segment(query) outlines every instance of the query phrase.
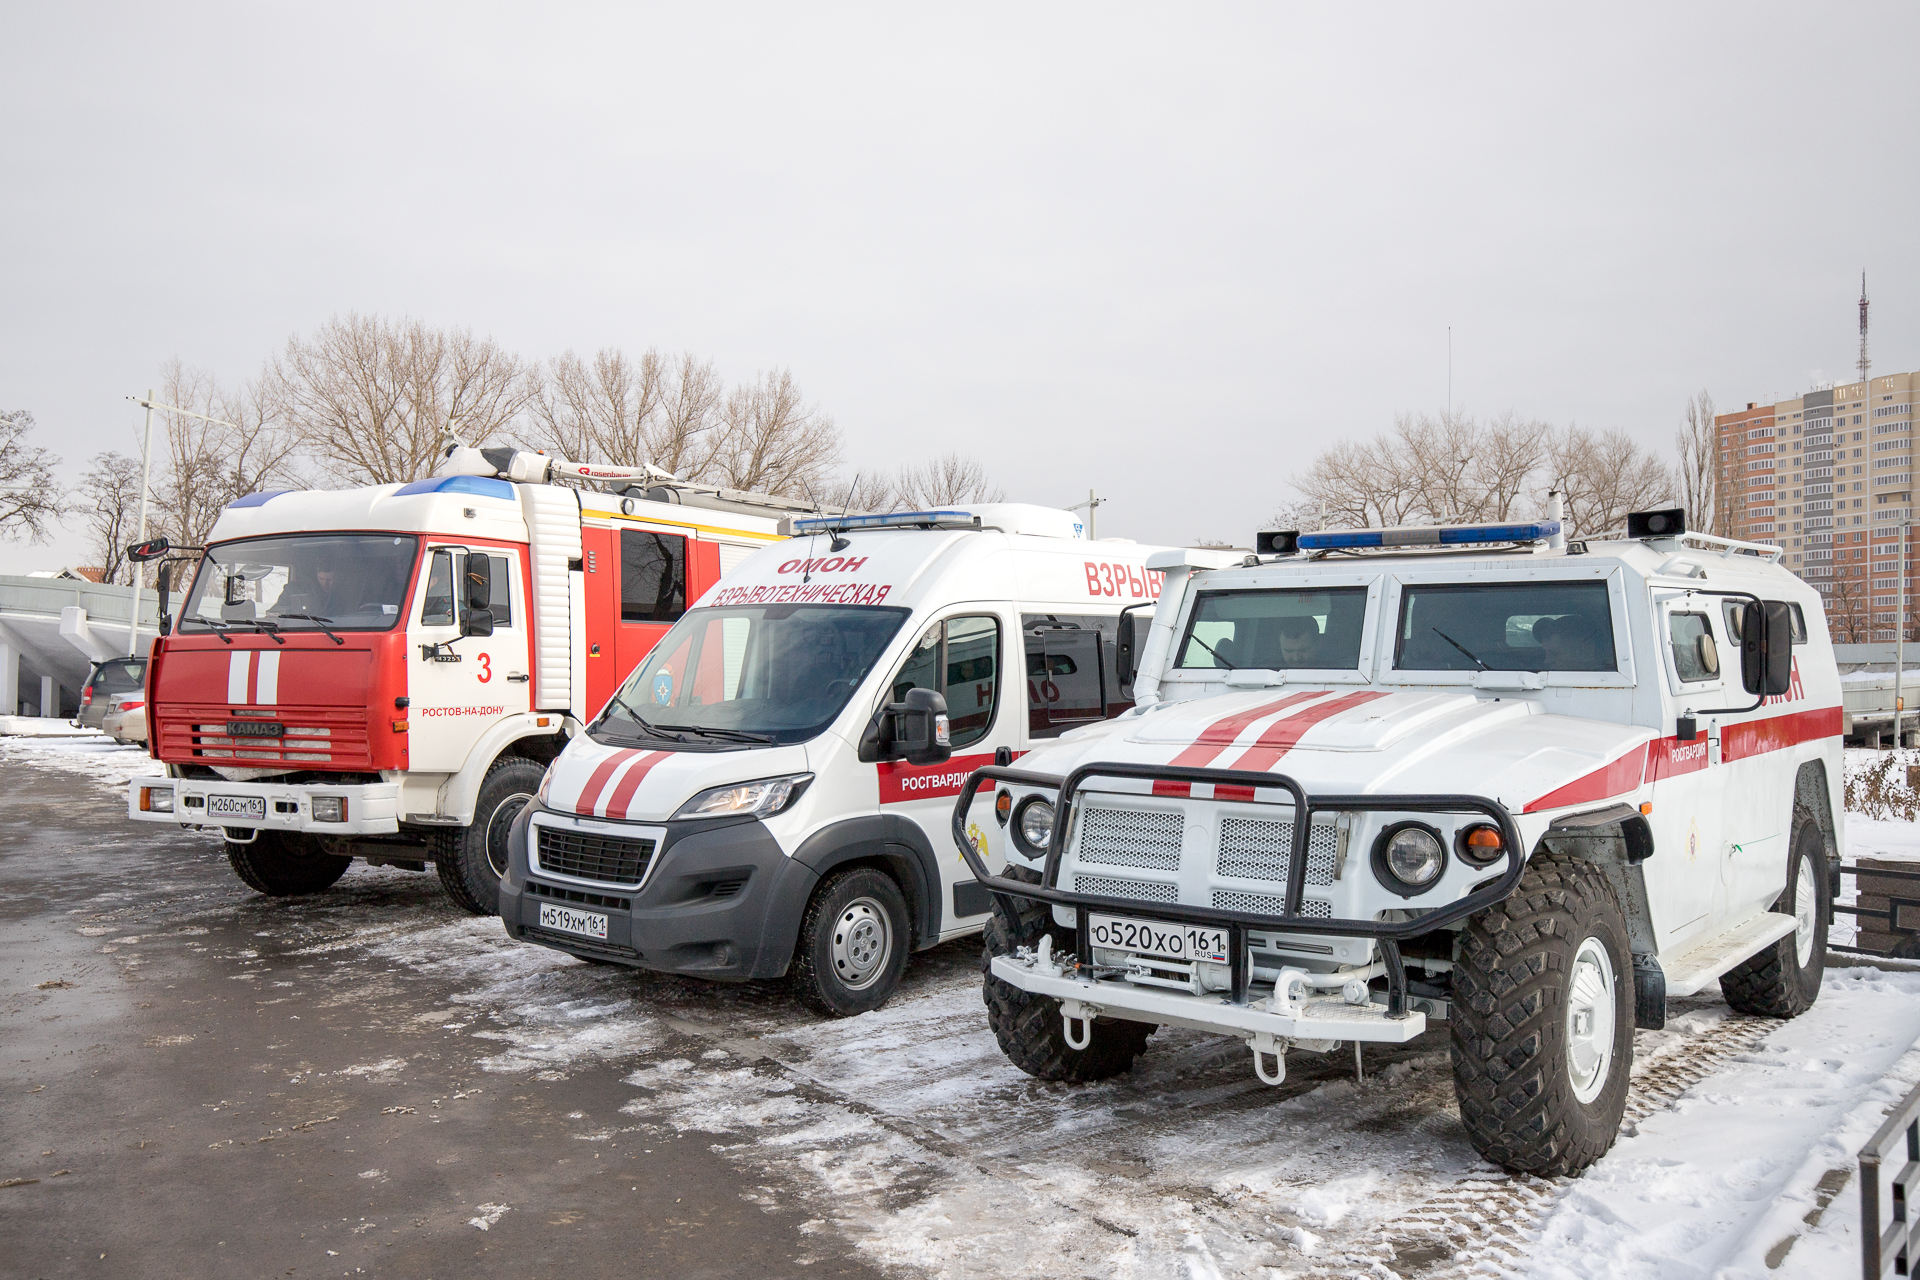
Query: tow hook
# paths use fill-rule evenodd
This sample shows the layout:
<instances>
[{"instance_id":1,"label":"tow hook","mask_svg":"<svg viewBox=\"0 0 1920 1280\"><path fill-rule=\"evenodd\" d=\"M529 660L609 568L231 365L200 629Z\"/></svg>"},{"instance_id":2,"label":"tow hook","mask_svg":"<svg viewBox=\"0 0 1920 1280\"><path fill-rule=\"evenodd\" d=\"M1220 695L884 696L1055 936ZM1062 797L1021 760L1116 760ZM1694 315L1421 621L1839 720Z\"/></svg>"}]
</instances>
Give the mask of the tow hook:
<instances>
[{"instance_id":1,"label":"tow hook","mask_svg":"<svg viewBox=\"0 0 1920 1280\"><path fill-rule=\"evenodd\" d=\"M1249 1044L1253 1054L1255 1071L1261 1081L1271 1086L1284 1084L1286 1077L1286 1064L1285 1055L1290 1042L1284 1038L1276 1038L1271 1032L1255 1031L1249 1037ZM1274 1058L1274 1070L1272 1074L1267 1071L1265 1061L1268 1054Z\"/></svg>"},{"instance_id":2,"label":"tow hook","mask_svg":"<svg viewBox=\"0 0 1920 1280\"><path fill-rule=\"evenodd\" d=\"M1067 999L1061 1002L1064 1038L1068 1046L1078 1052L1088 1048L1091 1042L1091 1028L1093 1019L1101 1015L1101 1008L1076 1000ZM1075 1036L1075 1023L1080 1023L1080 1036Z\"/></svg>"}]
</instances>

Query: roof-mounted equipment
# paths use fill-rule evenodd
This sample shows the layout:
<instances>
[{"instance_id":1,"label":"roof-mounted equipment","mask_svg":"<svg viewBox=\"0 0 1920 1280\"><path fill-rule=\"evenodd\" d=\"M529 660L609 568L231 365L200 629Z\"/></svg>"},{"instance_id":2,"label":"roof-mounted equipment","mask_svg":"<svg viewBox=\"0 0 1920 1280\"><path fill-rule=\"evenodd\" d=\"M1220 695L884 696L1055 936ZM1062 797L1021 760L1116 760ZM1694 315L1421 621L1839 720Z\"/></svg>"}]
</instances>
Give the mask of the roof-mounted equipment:
<instances>
[{"instance_id":1,"label":"roof-mounted equipment","mask_svg":"<svg viewBox=\"0 0 1920 1280\"><path fill-rule=\"evenodd\" d=\"M1659 511L1630 513L1627 517L1627 535L1629 540L1640 540L1660 538L1676 538L1687 533L1685 509L1677 508Z\"/></svg>"},{"instance_id":2,"label":"roof-mounted equipment","mask_svg":"<svg viewBox=\"0 0 1920 1280\"><path fill-rule=\"evenodd\" d=\"M1263 556L1287 556L1295 554L1299 548L1300 533L1296 531L1261 531L1256 534L1256 554Z\"/></svg>"},{"instance_id":3,"label":"roof-mounted equipment","mask_svg":"<svg viewBox=\"0 0 1920 1280\"><path fill-rule=\"evenodd\" d=\"M1446 526L1404 526L1373 529L1332 530L1300 534L1296 542L1301 551L1439 546L1458 546L1495 543L1537 543L1558 535L1561 530L1561 521L1548 519L1538 521Z\"/></svg>"},{"instance_id":4,"label":"roof-mounted equipment","mask_svg":"<svg viewBox=\"0 0 1920 1280\"><path fill-rule=\"evenodd\" d=\"M978 516L968 511L945 509L939 510L827 516L803 518L792 520L792 536L865 529L896 528L941 529L979 529L983 524Z\"/></svg>"}]
</instances>

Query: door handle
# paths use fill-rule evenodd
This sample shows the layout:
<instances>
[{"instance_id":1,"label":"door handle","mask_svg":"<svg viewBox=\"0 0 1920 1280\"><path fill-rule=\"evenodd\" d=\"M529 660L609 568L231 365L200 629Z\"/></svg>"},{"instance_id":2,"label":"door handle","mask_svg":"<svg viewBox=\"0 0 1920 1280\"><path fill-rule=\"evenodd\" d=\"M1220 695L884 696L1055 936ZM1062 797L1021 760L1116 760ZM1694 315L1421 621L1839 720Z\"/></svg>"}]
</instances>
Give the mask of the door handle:
<instances>
[{"instance_id":1,"label":"door handle","mask_svg":"<svg viewBox=\"0 0 1920 1280\"><path fill-rule=\"evenodd\" d=\"M529 674L512 673L505 678L512 682L528 682L530 678Z\"/></svg>"}]
</instances>

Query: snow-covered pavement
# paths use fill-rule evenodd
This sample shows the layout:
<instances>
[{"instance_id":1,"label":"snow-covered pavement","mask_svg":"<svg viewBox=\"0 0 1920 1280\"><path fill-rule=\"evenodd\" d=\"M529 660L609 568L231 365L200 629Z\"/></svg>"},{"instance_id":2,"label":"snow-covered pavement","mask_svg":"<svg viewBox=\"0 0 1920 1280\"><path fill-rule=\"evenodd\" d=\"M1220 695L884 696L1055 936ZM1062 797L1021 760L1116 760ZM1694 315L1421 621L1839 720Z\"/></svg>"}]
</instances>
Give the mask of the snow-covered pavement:
<instances>
[{"instance_id":1,"label":"snow-covered pavement","mask_svg":"<svg viewBox=\"0 0 1920 1280\"><path fill-rule=\"evenodd\" d=\"M452 985L454 1015L432 1030L442 1053L464 1045L478 1071L537 1080L615 1071L630 1093L624 1115L581 1122L584 1143L636 1132L699 1133L768 1197L802 1197L823 1238L840 1237L885 1269L920 1276L1266 1277L1483 1275L1561 1277L1834 1277L1858 1269L1855 1153L1889 1104L1920 1078L1920 972L1832 969L1816 1008L1791 1024L1738 1019L1715 997L1674 1002L1669 1029L1636 1038L1635 1121L1608 1156L1578 1181L1508 1180L1473 1154L1453 1105L1444 1031L1396 1051L1369 1050L1364 1081L1355 1082L1350 1052L1294 1055L1285 1088L1258 1085L1243 1045L1163 1030L1128 1077L1078 1089L1039 1084L1008 1066L984 1025L975 949L954 945L915 957L904 992L880 1012L829 1022L807 1015L779 985L715 986L595 965L507 940L497 923L452 912L428 877L357 866L331 895L249 907L281 946L339 967L341 1000L395 972L431 975ZM109 743L0 740L0 763L31 761L94 778L106 804L153 762ZM1849 818L1849 852L1920 853L1909 823Z\"/></svg>"}]
</instances>

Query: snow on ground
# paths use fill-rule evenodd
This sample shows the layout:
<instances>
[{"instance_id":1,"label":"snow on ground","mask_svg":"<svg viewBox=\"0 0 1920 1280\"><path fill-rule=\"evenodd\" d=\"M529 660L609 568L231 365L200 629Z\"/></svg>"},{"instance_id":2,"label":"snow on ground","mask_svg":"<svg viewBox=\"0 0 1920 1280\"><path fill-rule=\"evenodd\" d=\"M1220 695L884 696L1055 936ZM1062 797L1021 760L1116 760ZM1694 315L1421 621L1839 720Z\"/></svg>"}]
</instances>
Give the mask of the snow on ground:
<instances>
[{"instance_id":1,"label":"snow on ground","mask_svg":"<svg viewBox=\"0 0 1920 1280\"><path fill-rule=\"evenodd\" d=\"M334 963L341 999L374 1002L396 973L434 973L459 990L423 1034L470 1052L478 1072L552 1079L583 1071L617 1070L632 1093L622 1114L580 1119L583 1142L658 1127L704 1134L764 1197L801 1198L824 1233L843 1237L884 1270L925 1277L1437 1276L1463 1267L1481 1274L1669 1279L1778 1276L1798 1280L1848 1274L1859 1265L1854 1152L1920 1073L1920 970L1831 969L1819 1003L1801 1019L1775 1025L1668 1105L1655 1105L1584 1178L1527 1188L1545 1218L1521 1222L1519 1250L1423 1255L1409 1247L1404 1224L1442 1200L1479 1212L1476 1188L1504 1182L1469 1146L1453 1101L1444 1029L1397 1049L1368 1049L1365 1080L1355 1081L1350 1051L1291 1054L1285 1087L1259 1085L1244 1045L1194 1033L1162 1029L1129 1075L1077 1089L1034 1081L1007 1065L985 1024L975 946L954 943L914 957L903 992L879 1012L837 1022L808 1014L780 984L716 985L582 962L507 938L497 921L458 914L422 875L356 866L332 894L285 904L246 897L179 908L183 919L249 913L278 948ZM159 770L141 751L100 741L0 739L0 760L71 770L97 780L104 802L119 802L127 778ZM1730 1010L1711 993L1672 1005L1668 1030L1636 1034L1636 1080L1648 1079L1730 1028ZM1920 829L1905 821L1848 814L1847 852L1920 857Z\"/></svg>"}]
</instances>

